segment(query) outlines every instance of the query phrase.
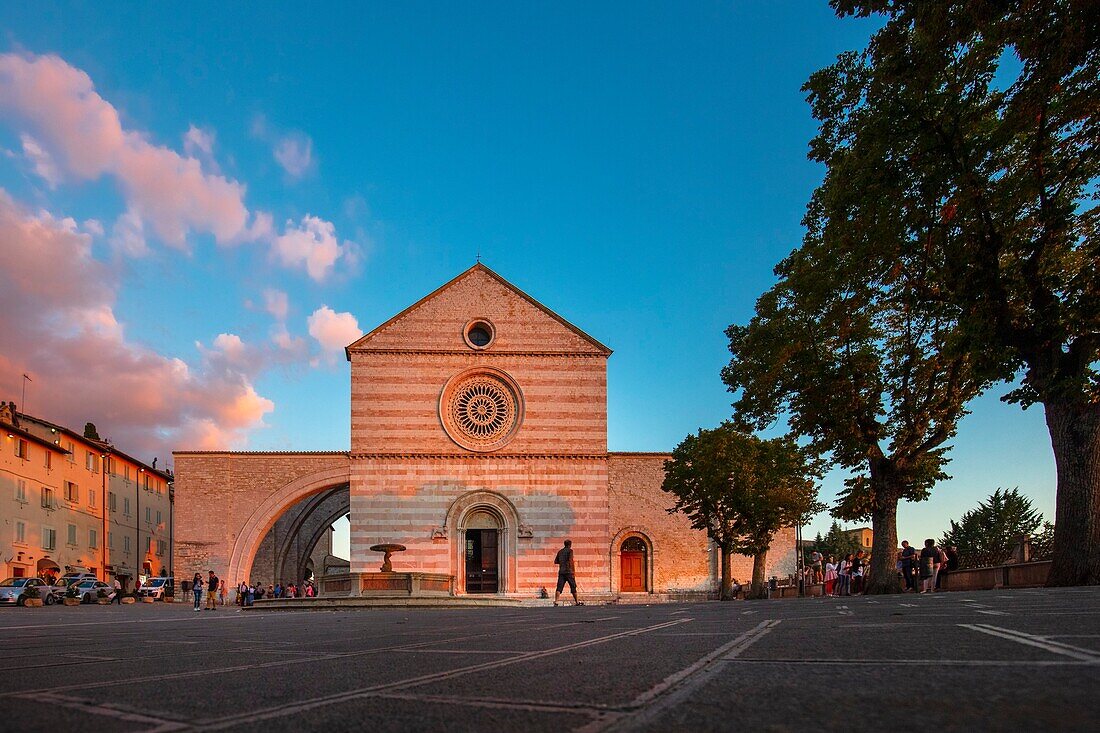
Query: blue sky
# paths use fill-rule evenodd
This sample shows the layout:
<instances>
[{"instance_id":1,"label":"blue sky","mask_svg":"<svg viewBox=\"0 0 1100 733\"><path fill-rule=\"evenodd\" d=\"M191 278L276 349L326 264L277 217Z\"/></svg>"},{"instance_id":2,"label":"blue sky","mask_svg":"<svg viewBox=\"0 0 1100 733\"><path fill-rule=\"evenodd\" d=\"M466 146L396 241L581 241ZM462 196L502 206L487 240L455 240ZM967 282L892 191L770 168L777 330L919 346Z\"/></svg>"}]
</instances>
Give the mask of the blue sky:
<instances>
[{"instance_id":1,"label":"blue sky","mask_svg":"<svg viewBox=\"0 0 1100 733\"><path fill-rule=\"evenodd\" d=\"M8 65L0 74L0 207L13 234L6 264L19 268L29 252L83 252L39 273L47 281L17 294L23 330L0 336L0 392L17 400L21 372L29 372L28 410L76 425L88 420L143 455L218 444L254 449L345 449L348 444L348 368L335 344L357 329L368 330L482 258L489 266L615 350L609 364L609 447L613 450L670 450L686 434L728 418L731 400L717 374L729 358L723 329L750 318L755 298L773 282L772 266L801 241L800 217L822 170L805 159L815 126L799 87L840 51L863 47L874 21L835 19L825 2L751 3L609 5L351 5L303 12L293 4L157 4L114 13L87 3L0 6L0 49ZM1055 471L1041 412L1001 405L1001 387L977 401L959 432L948 481L924 504L901 508L901 537L931 537L997 487L1019 486L1052 519ZM179 176L159 190L143 172L162 169ZM112 109L120 129L92 134ZM82 377L55 356L60 352L81 363ZM841 478L831 475L822 494L831 499Z\"/></svg>"}]
</instances>

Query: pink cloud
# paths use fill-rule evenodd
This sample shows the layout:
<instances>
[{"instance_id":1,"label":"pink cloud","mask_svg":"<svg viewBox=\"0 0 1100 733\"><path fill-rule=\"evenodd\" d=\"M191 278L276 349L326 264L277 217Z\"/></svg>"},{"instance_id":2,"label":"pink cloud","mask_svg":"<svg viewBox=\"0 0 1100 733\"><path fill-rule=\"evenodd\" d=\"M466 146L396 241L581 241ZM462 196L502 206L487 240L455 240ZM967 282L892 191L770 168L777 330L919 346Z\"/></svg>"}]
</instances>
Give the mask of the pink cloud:
<instances>
[{"instance_id":1,"label":"pink cloud","mask_svg":"<svg viewBox=\"0 0 1100 733\"><path fill-rule=\"evenodd\" d=\"M337 312L325 305L323 305L307 318L309 333L320 345L328 361L333 362L346 346L352 343L362 336L363 332L359 327L356 318L349 312Z\"/></svg>"},{"instance_id":2,"label":"pink cloud","mask_svg":"<svg viewBox=\"0 0 1100 733\"><path fill-rule=\"evenodd\" d=\"M281 138L276 144L273 153L275 159L292 180L303 177L313 167L313 143L309 136L299 133L292 133Z\"/></svg>"},{"instance_id":3,"label":"pink cloud","mask_svg":"<svg viewBox=\"0 0 1100 733\"><path fill-rule=\"evenodd\" d=\"M276 320L281 322L286 320L289 310L289 299L287 293L283 291L275 289L266 289L263 293L265 311L272 315Z\"/></svg>"},{"instance_id":4,"label":"pink cloud","mask_svg":"<svg viewBox=\"0 0 1100 733\"><path fill-rule=\"evenodd\" d=\"M346 252L354 249L346 242L344 248L338 243L332 223L311 215L307 215L302 218L300 225L296 226L293 221L288 220L283 234L276 237L273 243L273 251L279 260L287 267L304 267L311 278L316 281L322 281L333 271L337 260Z\"/></svg>"},{"instance_id":5,"label":"pink cloud","mask_svg":"<svg viewBox=\"0 0 1100 733\"><path fill-rule=\"evenodd\" d=\"M4 326L0 331L0 395L18 399L21 376L26 371L34 380L27 396L29 412L75 428L91 420L122 449L143 457L164 456L173 448L221 448L245 446L249 432L261 426L264 415L274 409L274 403L257 393L246 371L234 363L240 340L227 333L215 340L215 347L226 357L220 361L205 359L197 370L180 359L161 354L128 339L113 309L119 282L116 271L92 256L91 238L68 219L56 219L46 213L32 214L18 207L4 191L0 191L0 310L4 315Z\"/></svg>"},{"instance_id":6,"label":"pink cloud","mask_svg":"<svg viewBox=\"0 0 1100 733\"><path fill-rule=\"evenodd\" d=\"M64 176L91 181L107 174L117 178L131 212L143 218L168 245L184 249L189 231L212 233L220 244L237 242L248 224L249 213L243 201L245 186L219 175L204 172L200 161L147 141L143 135L123 128L117 110L96 92L90 76L56 56L31 56L0 54L0 109L31 128L24 141L24 149L35 168L48 182L55 183ZM191 135L197 145L206 143L199 136Z\"/></svg>"}]
</instances>

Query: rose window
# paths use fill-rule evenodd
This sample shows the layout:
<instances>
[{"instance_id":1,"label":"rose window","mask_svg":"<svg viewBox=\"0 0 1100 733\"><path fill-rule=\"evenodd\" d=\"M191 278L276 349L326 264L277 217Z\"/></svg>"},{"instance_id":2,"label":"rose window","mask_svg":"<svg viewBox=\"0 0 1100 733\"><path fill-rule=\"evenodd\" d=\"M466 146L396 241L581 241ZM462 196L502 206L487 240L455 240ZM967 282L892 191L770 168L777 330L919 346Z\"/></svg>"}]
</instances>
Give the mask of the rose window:
<instances>
[{"instance_id":1,"label":"rose window","mask_svg":"<svg viewBox=\"0 0 1100 733\"><path fill-rule=\"evenodd\" d=\"M446 386L441 397L440 414L446 432L458 444L475 451L494 450L504 445L514 434L518 428L522 410L518 387L506 374L493 370L455 376Z\"/></svg>"}]
</instances>

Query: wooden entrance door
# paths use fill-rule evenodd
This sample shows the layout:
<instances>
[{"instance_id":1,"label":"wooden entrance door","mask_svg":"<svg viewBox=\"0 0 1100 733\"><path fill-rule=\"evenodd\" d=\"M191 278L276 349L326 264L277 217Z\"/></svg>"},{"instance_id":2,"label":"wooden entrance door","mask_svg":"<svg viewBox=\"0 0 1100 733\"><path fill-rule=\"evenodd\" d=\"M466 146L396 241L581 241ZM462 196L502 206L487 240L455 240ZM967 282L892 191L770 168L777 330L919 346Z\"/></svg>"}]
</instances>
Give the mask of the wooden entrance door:
<instances>
[{"instance_id":1,"label":"wooden entrance door","mask_svg":"<svg viewBox=\"0 0 1100 733\"><path fill-rule=\"evenodd\" d=\"M465 563L466 593L498 593L498 545L499 529L466 529Z\"/></svg>"},{"instance_id":2,"label":"wooden entrance door","mask_svg":"<svg viewBox=\"0 0 1100 733\"><path fill-rule=\"evenodd\" d=\"M621 592L642 592L646 591L645 582L645 553L636 551L625 551L621 553Z\"/></svg>"}]
</instances>

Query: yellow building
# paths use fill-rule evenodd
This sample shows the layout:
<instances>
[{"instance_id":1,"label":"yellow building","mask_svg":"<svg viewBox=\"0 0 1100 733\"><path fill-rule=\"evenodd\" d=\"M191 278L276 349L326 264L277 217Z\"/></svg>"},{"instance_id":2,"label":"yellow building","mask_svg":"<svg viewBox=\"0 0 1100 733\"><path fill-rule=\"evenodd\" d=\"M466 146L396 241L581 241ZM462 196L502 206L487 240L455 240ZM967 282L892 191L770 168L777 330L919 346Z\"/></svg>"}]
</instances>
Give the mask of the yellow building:
<instances>
[{"instance_id":1,"label":"yellow building","mask_svg":"<svg viewBox=\"0 0 1100 733\"><path fill-rule=\"evenodd\" d=\"M871 550L873 542L873 530L869 527L861 527L848 530L844 532L857 541L862 549L869 554Z\"/></svg>"},{"instance_id":2,"label":"yellow building","mask_svg":"<svg viewBox=\"0 0 1100 733\"><path fill-rule=\"evenodd\" d=\"M0 404L0 429L4 443L0 448L0 551L5 577L64 573L71 570L85 570L108 582L117 577L127 590L138 577L171 573L172 527L172 475L132 458L108 442L85 436L65 427L16 411L14 403Z\"/></svg>"}]
</instances>

